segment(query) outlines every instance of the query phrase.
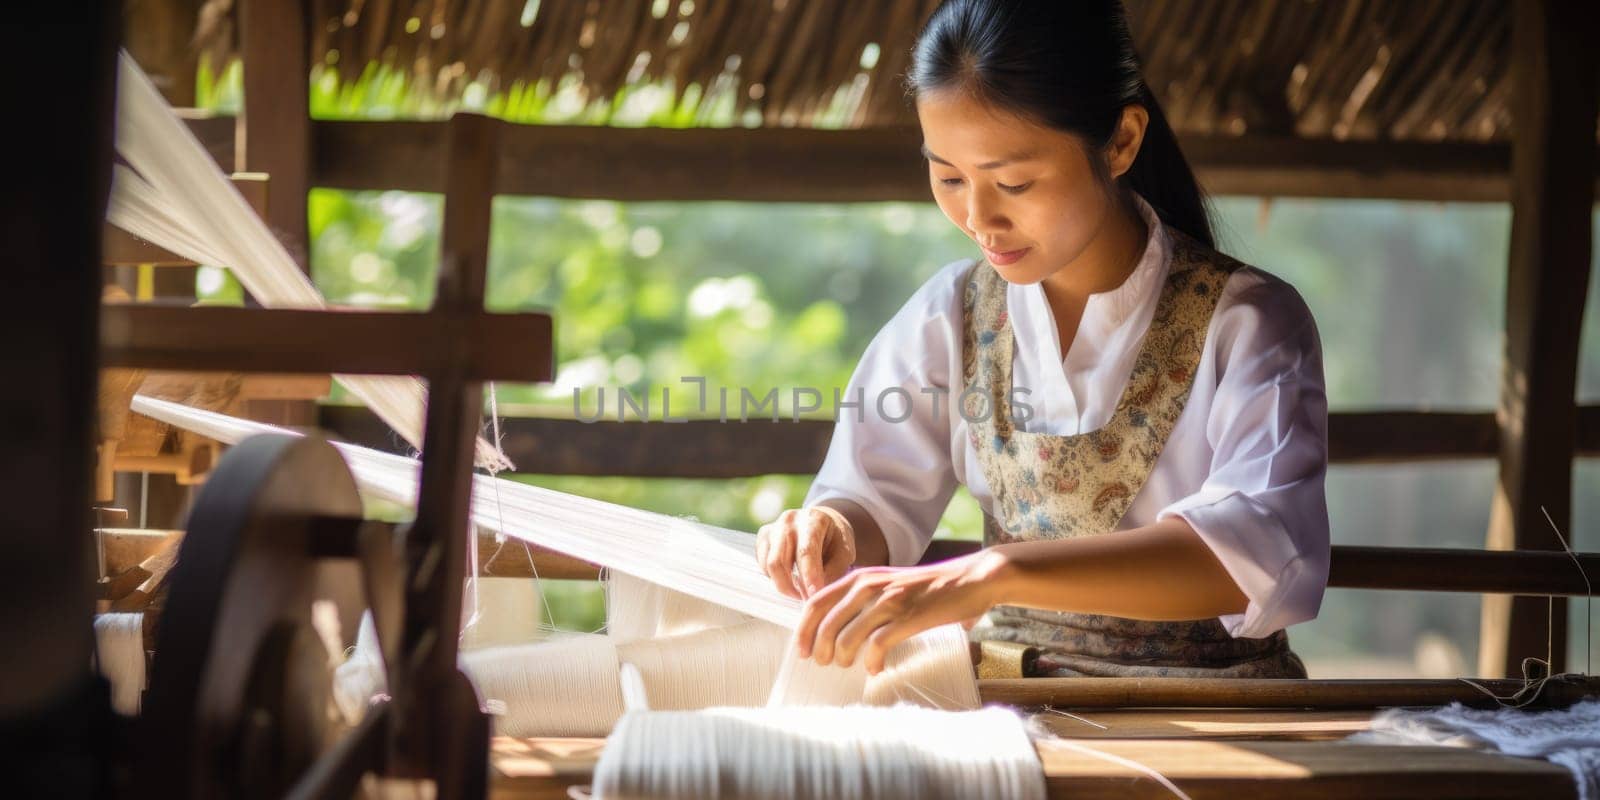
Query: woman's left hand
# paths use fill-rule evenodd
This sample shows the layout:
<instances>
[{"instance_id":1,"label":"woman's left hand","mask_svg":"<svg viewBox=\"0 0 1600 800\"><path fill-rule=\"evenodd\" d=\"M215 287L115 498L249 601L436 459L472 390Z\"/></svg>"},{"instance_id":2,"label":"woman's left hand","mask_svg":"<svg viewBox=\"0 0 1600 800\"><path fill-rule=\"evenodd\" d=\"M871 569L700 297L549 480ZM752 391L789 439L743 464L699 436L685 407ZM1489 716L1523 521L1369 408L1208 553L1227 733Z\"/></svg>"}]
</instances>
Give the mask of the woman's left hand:
<instances>
[{"instance_id":1,"label":"woman's left hand","mask_svg":"<svg viewBox=\"0 0 1600 800\"><path fill-rule=\"evenodd\" d=\"M1004 559L995 551L982 551L971 555L933 564L906 568L882 567L861 568L847 574L811 596L806 603L796 633L797 653L824 665L836 663L847 668L860 659L872 675L882 671L888 651L898 643L925 630L956 621L969 627L1001 597L998 574Z\"/></svg>"}]
</instances>

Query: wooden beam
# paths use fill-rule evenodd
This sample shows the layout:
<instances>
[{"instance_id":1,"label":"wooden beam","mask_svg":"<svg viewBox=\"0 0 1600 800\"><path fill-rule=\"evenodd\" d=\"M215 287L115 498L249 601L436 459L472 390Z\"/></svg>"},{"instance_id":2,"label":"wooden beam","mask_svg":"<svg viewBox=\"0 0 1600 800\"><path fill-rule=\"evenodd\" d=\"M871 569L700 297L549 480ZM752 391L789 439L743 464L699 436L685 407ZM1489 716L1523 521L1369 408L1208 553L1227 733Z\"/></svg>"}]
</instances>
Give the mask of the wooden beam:
<instances>
[{"instance_id":1,"label":"wooden beam","mask_svg":"<svg viewBox=\"0 0 1600 800\"><path fill-rule=\"evenodd\" d=\"M504 450L520 472L561 475L674 478L730 478L777 474L813 474L821 467L834 425L827 420L722 422L713 420L694 420L684 423L595 421L510 417L501 420ZM1394 463L1495 457L1498 445L1498 430L1492 412L1340 412L1330 415L1330 461L1337 463ZM389 429L368 410L355 406L330 406L320 408L319 426L348 441L377 449L394 450L397 445ZM1577 447L1580 455L1600 455L1600 406L1583 407Z\"/></svg>"},{"instance_id":2,"label":"wooden beam","mask_svg":"<svg viewBox=\"0 0 1600 800\"><path fill-rule=\"evenodd\" d=\"M1428 201L1505 201L1508 197L1509 147L1500 143L1396 141L1348 141L1248 135L1240 137L1218 136L1183 136L1182 146L1204 188L1211 194L1280 197L1369 198Z\"/></svg>"},{"instance_id":3,"label":"wooden beam","mask_svg":"<svg viewBox=\"0 0 1600 800\"><path fill-rule=\"evenodd\" d=\"M231 115L217 114L208 110L192 108L175 108L174 112L179 116L219 167L226 172L233 172L236 168L237 117Z\"/></svg>"},{"instance_id":4,"label":"wooden beam","mask_svg":"<svg viewBox=\"0 0 1600 800\"><path fill-rule=\"evenodd\" d=\"M1336 463L1389 463L1491 457L1496 453L1498 431L1493 414L1489 412L1438 412L1386 410L1382 411L1333 413L1329 415L1329 461Z\"/></svg>"},{"instance_id":5,"label":"wooden beam","mask_svg":"<svg viewBox=\"0 0 1600 800\"><path fill-rule=\"evenodd\" d=\"M174 539L165 547L160 549L140 562L137 567L114 577L112 582L120 582L126 577L136 578L136 582L110 594L107 598L111 603L111 610L117 612L145 612L165 582L178 556L178 541Z\"/></svg>"},{"instance_id":6,"label":"wooden beam","mask_svg":"<svg viewBox=\"0 0 1600 800\"><path fill-rule=\"evenodd\" d=\"M1561 549L1552 525L1570 537L1572 464L1578 427L1575 394L1583 310L1589 282L1592 218L1595 196L1597 89L1596 16L1576 3L1517 0L1513 18L1513 207L1506 305L1506 332L1500 404L1499 478L1486 541L1490 549ZM1485 676L1521 676L1524 657L1545 657L1548 643L1552 671L1563 671L1566 658L1567 604L1523 597L1487 597L1483 607L1478 671Z\"/></svg>"},{"instance_id":7,"label":"wooden beam","mask_svg":"<svg viewBox=\"0 0 1600 800\"><path fill-rule=\"evenodd\" d=\"M1329 588L1453 592L1538 596L1588 596L1600 592L1600 553L1576 553L1576 558L1563 552L1478 550L1459 548L1382 547L1334 545L1330 552ZM979 549L979 542L964 540L934 540L921 560L928 563L969 555Z\"/></svg>"},{"instance_id":8,"label":"wooden beam","mask_svg":"<svg viewBox=\"0 0 1600 800\"><path fill-rule=\"evenodd\" d=\"M1577 423L1578 431L1575 443L1577 454L1582 457L1589 457L1600 456L1600 406L1583 406L1578 409Z\"/></svg>"},{"instance_id":9,"label":"wooden beam","mask_svg":"<svg viewBox=\"0 0 1600 800\"><path fill-rule=\"evenodd\" d=\"M516 538L499 543L491 532L477 535L481 562L477 573L483 577L530 578L565 580L596 580L600 569L593 564L535 545L527 545ZM177 541L183 534L183 530L119 528L101 528L96 531L103 557L104 578L123 574ZM346 529L328 531L327 541L316 543L321 555L332 557L354 557L354 537L356 525ZM393 525L369 521L368 525L385 525L392 531Z\"/></svg>"},{"instance_id":10,"label":"wooden beam","mask_svg":"<svg viewBox=\"0 0 1600 800\"><path fill-rule=\"evenodd\" d=\"M930 199L926 173L917 150L921 134L905 129L825 130L783 128L721 129L604 128L496 123L504 130L495 191L504 194L643 201L656 200L720 200L822 202ZM443 180L437 164L443 123L325 122L315 125L315 177L319 184L337 188L373 188L373 183L418 191L439 191Z\"/></svg>"},{"instance_id":11,"label":"wooden beam","mask_svg":"<svg viewBox=\"0 0 1600 800\"><path fill-rule=\"evenodd\" d=\"M507 124L507 148L497 190L503 194L629 200L707 200L817 202L889 201L926 202L931 199L926 175L916 155L919 138L914 130L900 128L847 130L774 129L633 129ZM1190 135L1181 140L1187 157L1207 191L1220 195L1502 202L1509 200L1511 148L1507 143L1350 141L1247 134L1239 137ZM353 190L443 191L443 177L439 159L444 123L413 121L313 121L311 184ZM214 152L232 143L228 134L209 127L201 137Z\"/></svg>"},{"instance_id":12,"label":"wooden beam","mask_svg":"<svg viewBox=\"0 0 1600 800\"><path fill-rule=\"evenodd\" d=\"M1293 708L1340 709L1446 705L1456 701L1474 707L1496 708L1498 700L1457 679L1306 679L1061 677L1057 678L988 679L977 682L984 702L1031 707L1090 708L1171 707ZM1533 706L1541 708L1567 707L1600 691L1600 677L1547 682ZM1524 688L1521 680L1490 680L1487 688L1503 697Z\"/></svg>"},{"instance_id":13,"label":"wooden beam","mask_svg":"<svg viewBox=\"0 0 1600 800\"><path fill-rule=\"evenodd\" d=\"M1594 591L1567 554L1532 551L1507 552L1450 548L1371 547L1338 545L1332 548L1329 581L1330 588L1569 596L1584 596ZM480 576L493 577L592 580L599 578L599 567L586 561L513 539L498 543L492 534L479 534ZM106 528L97 530L107 577L121 574L163 549L181 531ZM921 561L930 563L966 555L979 550L979 542L964 540L934 540ZM1579 553L1576 558L1593 581L1600 582L1600 553ZM343 555L354 546L344 541L328 544L330 554Z\"/></svg>"},{"instance_id":14,"label":"wooden beam","mask_svg":"<svg viewBox=\"0 0 1600 800\"><path fill-rule=\"evenodd\" d=\"M1236 735L1223 742L1193 738L1098 738L1090 743L1044 737L1034 741L1045 779L1045 796L1053 800L1164 800L1178 795L1205 800L1287 797L1351 800L1400 796L1414 800L1472 797L1482 800L1537 797L1549 800L1573 800L1579 795L1571 773L1559 766L1542 761L1451 747L1420 747L1405 745L1352 745L1314 741L1239 741ZM491 767L493 774L491 800L566 800L570 786L591 784L605 739L495 737ZM1150 777L1154 774L1179 789L1182 795ZM1087 715L1097 721L1111 712Z\"/></svg>"},{"instance_id":15,"label":"wooden beam","mask_svg":"<svg viewBox=\"0 0 1600 800\"><path fill-rule=\"evenodd\" d=\"M1550 596L1590 596L1600 590L1600 553L1569 553L1532 550L1503 551L1456 548L1408 548L1334 545L1328 582L1329 587L1421 591L1470 592L1497 595Z\"/></svg>"},{"instance_id":16,"label":"wooden beam","mask_svg":"<svg viewBox=\"0 0 1600 800\"><path fill-rule=\"evenodd\" d=\"M182 530L163 529L116 528L97 528L95 532L103 564L102 577L115 577L170 546L175 546L176 540L182 536Z\"/></svg>"},{"instance_id":17,"label":"wooden beam","mask_svg":"<svg viewBox=\"0 0 1600 800\"><path fill-rule=\"evenodd\" d=\"M236 127L235 169L244 172L261 172L272 176L272 189L264 218L303 271L308 269L308 236L307 195L310 188L309 35L307 28L313 18L308 0L243 0L238 14L243 71L243 108Z\"/></svg>"},{"instance_id":18,"label":"wooden beam","mask_svg":"<svg viewBox=\"0 0 1600 800\"><path fill-rule=\"evenodd\" d=\"M646 201L724 200L808 202L898 201L925 202L931 199L926 171L917 153L921 132L905 128L826 130L783 128L733 129L631 129L507 124L498 191L507 194ZM1490 201L1508 198L1509 148L1503 144L1307 140L1294 137L1190 136L1182 144L1202 183L1215 194ZM438 192L440 176L425 154L437 151L440 123L328 122L315 125L315 181L336 188L398 188Z\"/></svg>"},{"instance_id":19,"label":"wooden beam","mask_svg":"<svg viewBox=\"0 0 1600 800\"><path fill-rule=\"evenodd\" d=\"M705 421L679 423L603 422L518 417L501 419L502 447L520 472L559 475L643 477L733 478L772 474L813 474L822 462L833 427L831 422L812 420L796 422L753 420L744 423ZM366 408L351 406L322 406L319 426L347 441L378 449L395 450L389 429Z\"/></svg>"},{"instance_id":20,"label":"wooden beam","mask_svg":"<svg viewBox=\"0 0 1600 800\"><path fill-rule=\"evenodd\" d=\"M534 382L549 380L553 374L551 318L546 315L437 312L362 312L139 305L109 305L102 307L102 356L107 367L132 366L169 370L301 373L310 372L410 375L452 369L482 380Z\"/></svg>"},{"instance_id":21,"label":"wooden beam","mask_svg":"<svg viewBox=\"0 0 1600 800\"><path fill-rule=\"evenodd\" d=\"M312 185L310 177L310 25L317 19L310 0L242 0L238 14L243 74L243 105L236 129L235 170L265 173L273 178L263 217L300 269L309 274L308 193ZM263 422L303 427L315 419L315 405L305 401L258 402L251 415ZM246 292L246 305L256 303Z\"/></svg>"}]
</instances>

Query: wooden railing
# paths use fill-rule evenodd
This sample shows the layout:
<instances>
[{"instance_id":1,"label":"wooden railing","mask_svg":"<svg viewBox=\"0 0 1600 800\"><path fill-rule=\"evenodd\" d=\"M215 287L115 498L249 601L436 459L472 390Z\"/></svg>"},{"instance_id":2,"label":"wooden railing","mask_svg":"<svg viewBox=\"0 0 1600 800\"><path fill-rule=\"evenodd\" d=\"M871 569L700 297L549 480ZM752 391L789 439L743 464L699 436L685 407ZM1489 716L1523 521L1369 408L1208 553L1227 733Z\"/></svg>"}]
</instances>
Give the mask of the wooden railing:
<instances>
[{"instance_id":1,"label":"wooden railing","mask_svg":"<svg viewBox=\"0 0 1600 800\"><path fill-rule=\"evenodd\" d=\"M785 128L672 130L545 125L506 125L496 190L503 194L642 201L723 200L805 202L895 201L927 202L930 198L925 167L919 156L920 133L914 128L831 130ZM1511 150L1505 143L1317 140L1251 134L1243 137L1191 135L1182 138L1183 149L1203 184L1214 194L1268 196L1347 197L1450 201L1509 201ZM309 181L314 186L361 190L443 191L441 144L446 123L425 121L315 121L311 123ZM197 116L189 124L210 152L232 168L234 118Z\"/></svg>"},{"instance_id":2,"label":"wooden railing","mask_svg":"<svg viewBox=\"0 0 1600 800\"><path fill-rule=\"evenodd\" d=\"M1600 583L1600 553L1569 554L1538 551L1491 551L1451 548L1341 546L1332 547L1328 585L1333 588L1452 592L1541 596L1587 596L1594 593L1589 581ZM537 546L501 546L485 533L479 540L479 552L485 555L479 574L485 577L538 578L562 580L595 580L601 575L599 566ZM182 531L107 528L98 532L107 575L122 576L163 551ZM923 555L924 564L977 552L979 543L965 540L934 540ZM355 548L334 543L327 545L334 552ZM387 522L366 522L366 526L393 527Z\"/></svg>"},{"instance_id":3,"label":"wooden railing","mask_svg":"<svg viewBox=\"0 0 1600 800\"><path fill-rule=\"evenodd\" d=\"M680 423L596 421L510 417L501 421L505 453L524 472L555 475L700 478L729 478L776 474L813 474L821 467L834 426L827 420L773 421L766 418L744 422L694 421ZM1330 461L1336 463L1393 463L1495 457L1499 443L1493 413L1378 411L1331 414L1329 428ZM320 427L347 441L380 449L395 449L396 442L388 428L364 407L323 406L320 412ZM1578 455L1600 455L1600 405L1580 408L1577 446Z\"/></svg>"}]
</instances>

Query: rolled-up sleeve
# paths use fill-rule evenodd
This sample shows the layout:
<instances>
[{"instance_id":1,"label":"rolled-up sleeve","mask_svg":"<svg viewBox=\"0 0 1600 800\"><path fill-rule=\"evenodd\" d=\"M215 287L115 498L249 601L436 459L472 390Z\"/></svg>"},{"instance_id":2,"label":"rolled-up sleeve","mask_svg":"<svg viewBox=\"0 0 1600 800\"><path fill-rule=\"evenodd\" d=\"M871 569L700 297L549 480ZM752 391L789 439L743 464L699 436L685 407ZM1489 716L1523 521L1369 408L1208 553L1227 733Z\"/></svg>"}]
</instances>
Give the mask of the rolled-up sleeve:
<instances>
[{"instance_id":1,"label":"rolled-up sleeve","mask_svg":"<svg viewBox=\"0 0 1600 800\"><path fill-rule=\"evenodd\" d=\"M1329 557L1329 531L1325 487L1327 460L1327 408L1319 338L1309 310L1291 287L1275 282L1256 282L1242 292L1212 335L1218 346L1213 374L1216 388L1207 419L1206 436L1212 450L1211 470L1200 490L1170 504L1158 513L1158 520L1179 516L1193 526L1249 600L1244 613L1222 615L1217 619L1235 638L1259 638L1317 616L1326 587Z\"/></svg>"},{"instance_id":2,"label":"rolled-up sleeve","mask_svg":"<svg viewBox=\"0 0 1600 800\"><path fill-rule=\"evenodd\" d=\"M845 498L862 506L882 529L892 566L912 565L920 559L958 483L950 455L951 420L950 377L952 354L958 355L959 310L955 285L971 261L949 264L913 295L873 339L864 352L841 399L861 406L841 408L825 460L803 502L807 508L829 499Z\"/></svg>"}]
</instances>

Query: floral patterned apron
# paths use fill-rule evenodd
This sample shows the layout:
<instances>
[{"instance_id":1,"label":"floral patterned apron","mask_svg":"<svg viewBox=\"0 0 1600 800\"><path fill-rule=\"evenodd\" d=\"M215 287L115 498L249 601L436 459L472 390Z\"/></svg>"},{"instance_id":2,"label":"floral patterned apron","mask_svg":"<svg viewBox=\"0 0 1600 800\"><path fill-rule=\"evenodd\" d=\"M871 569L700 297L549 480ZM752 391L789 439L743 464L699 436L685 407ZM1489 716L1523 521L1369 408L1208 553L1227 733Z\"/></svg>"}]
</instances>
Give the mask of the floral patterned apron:
<instances>
[{"instance_id":1,"label":"floral patterned apron","mask_svg":"<svg viewBox=\"0 0 1600 800\"><path fill-rule=\"evenodd\" d=\"M1107 426L1091 432L1064 436L1025 432L1013 428L1010 405L1013 336L1006 307L1006 281L985 261L975 265L965 281L963 347L964 409L970 440L993 496L993 512L985 511L984 545L1113 533L1150 474L1188 399L1211 317L1228 276L1241 265L1168 226L1173 251L1169 273L1125 389ZM983 652L980 677L1029 676L1217 677L1306 678L1304 664L1290 649L1283 629L1263 638L1233 638L1216 618L1187 621L1148 621L1093 614L1054 612L999 605L971 633Z\"/></svg>"}]
</instances>

